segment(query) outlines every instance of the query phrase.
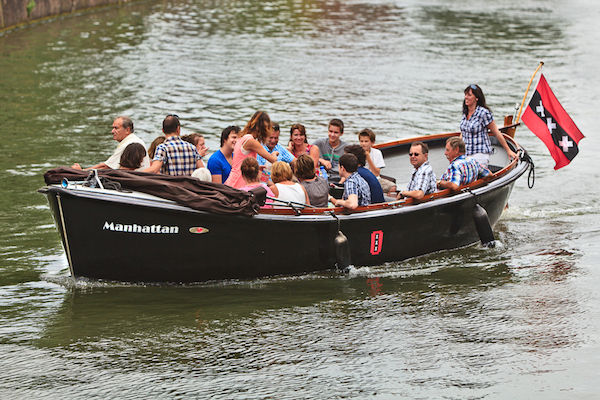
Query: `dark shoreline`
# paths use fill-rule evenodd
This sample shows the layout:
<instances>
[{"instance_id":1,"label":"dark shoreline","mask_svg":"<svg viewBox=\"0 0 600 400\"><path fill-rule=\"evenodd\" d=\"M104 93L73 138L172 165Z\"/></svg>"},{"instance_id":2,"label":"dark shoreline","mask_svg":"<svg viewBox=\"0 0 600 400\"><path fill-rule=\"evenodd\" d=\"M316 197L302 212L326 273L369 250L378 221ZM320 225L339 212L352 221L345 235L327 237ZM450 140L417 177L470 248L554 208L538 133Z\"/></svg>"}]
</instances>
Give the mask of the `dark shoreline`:
<instances>
[{"instance_id":1,"label":"dark shoreline","mask_svg":"<svg viewBox=\"0 0 600 400\"><path fill-rule=\"evenodd\" d=\"M0 3L0 34L14 29L57 17L82 13L86 11L116 6L119 7L123 5L134 3L143 0L2 0Z\"/></svg>"}]
</instances>

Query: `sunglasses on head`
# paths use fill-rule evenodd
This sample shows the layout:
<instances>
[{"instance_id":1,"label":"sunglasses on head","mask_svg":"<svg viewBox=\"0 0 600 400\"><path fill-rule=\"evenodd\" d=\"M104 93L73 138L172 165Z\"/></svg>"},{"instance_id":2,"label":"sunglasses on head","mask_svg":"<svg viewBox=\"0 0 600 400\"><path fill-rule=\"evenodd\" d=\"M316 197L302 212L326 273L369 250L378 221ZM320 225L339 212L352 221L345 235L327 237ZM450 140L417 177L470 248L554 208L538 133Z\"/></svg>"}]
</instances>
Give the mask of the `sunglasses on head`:
<instances>
[{"instance_id":1,"label":"sunglasses on head","mask_svg":"<svg viewBox=\"0 0 600 400\"><path fill-rule=\"evenodd\" d=\"M469 87L473 90L477 90L477 85L473 84L470 84Z\"/></svg>"},{"instance_id":2,"label":"sunglasses on head","mask_svg":"<svg viewBox=\"0 0 600 400\"><path fill-rule=\"evenodd\" d=\"M178 115L174 114L169 114L165 117L174 117L178 119L179 119Z\"/></svg>"}]
</instances>

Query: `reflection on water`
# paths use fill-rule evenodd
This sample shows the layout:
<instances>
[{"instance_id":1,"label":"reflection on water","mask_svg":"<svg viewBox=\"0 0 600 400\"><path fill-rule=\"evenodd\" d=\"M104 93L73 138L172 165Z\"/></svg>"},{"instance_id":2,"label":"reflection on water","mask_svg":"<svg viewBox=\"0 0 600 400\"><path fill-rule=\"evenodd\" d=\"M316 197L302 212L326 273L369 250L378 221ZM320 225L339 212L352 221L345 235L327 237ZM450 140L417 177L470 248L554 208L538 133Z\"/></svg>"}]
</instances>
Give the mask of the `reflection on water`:
<instances>
[{"instance_id":1,"label":"reflection on water","mask_svg":"<svg viewBox=\"0 0 600 400\"><path fill-rule=\"evenodd\" d=\"M174 2L147 1L40 24L0 36L0 186L0 344L2 348L0 393L22 398L55 397L369 398L549 398L558 393L595 394L599 322L596 269L599 205L596 164L591 150L600 145L593 135L599 96L595 66L599 58L595 25L596 3L582 0L566 5L544 2L349 1L318 0L218 1L179 0ZM517 137L535 159L538 175L534 191L519 181L495 232L499 245L495 250L474 246L359 270L347 277L333 271L311 275L177 287L130 285L70 280L66 259L44 198L37 193L45 169L78 161L88 166L107 157L114 147L109 128L115 115L132 115L136 133L149 143L159 133L163 115L174 111L181 116L184 133L203 132L212 151L218 147L218 135L224 126L244 123L256 109L264 109L284 127L299 121L306 126L310 140L326 135L326 122L334 116L345 120L347 141L354 141L354 132L370 126L381 141L458 129L463 87L472 82L480 83L497 120L513 109L540 58L556 93L587 136L585 146L571 166L555 173L544 146L524 128ZM297 244L290 244L290 258L299 250Z\"/></svg>"}]
</instances>

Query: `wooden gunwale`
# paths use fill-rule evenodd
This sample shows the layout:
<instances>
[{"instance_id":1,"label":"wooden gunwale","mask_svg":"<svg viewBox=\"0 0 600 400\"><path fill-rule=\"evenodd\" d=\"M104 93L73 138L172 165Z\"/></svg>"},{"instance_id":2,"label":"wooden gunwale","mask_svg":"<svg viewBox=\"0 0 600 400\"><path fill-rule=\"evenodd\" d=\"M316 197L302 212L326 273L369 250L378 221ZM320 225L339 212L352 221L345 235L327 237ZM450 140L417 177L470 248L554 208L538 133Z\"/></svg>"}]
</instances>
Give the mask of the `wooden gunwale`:
<instances>
[{"instance_id":1,"label":"wooden gunwale","mask_svg":"<svg viewBox=\"0 0 600 400\"><path fill-rule=\"evenodd\" d=\"M260 214L281 215L294 215L298 212L302 215L316 215L328 213L333 211L336 214L352 214L370 211L402 207L426 202L460 193L465 189L476 189L505 175L517 166L518 160L515 158L506 166L497 172L466 185L460 186L458 190L454 192L449 189L445 189L425 196L419 200L410 198L358 207L353 210L349 210L342 207L304 208L298 208L297 212L289 208L273 208L261 207ZM421 137L417 140L424 142L441 139L446 137L459 136L461 132L450 132ZM418 138L409 138L380 144L373 147L378 148L383 148L415 142ZM506 141L511 143L516 149L520 148L514 139L506 134L503 135ZM501 130L509 127L502 127Z\"/></svg>"}]
</instances>

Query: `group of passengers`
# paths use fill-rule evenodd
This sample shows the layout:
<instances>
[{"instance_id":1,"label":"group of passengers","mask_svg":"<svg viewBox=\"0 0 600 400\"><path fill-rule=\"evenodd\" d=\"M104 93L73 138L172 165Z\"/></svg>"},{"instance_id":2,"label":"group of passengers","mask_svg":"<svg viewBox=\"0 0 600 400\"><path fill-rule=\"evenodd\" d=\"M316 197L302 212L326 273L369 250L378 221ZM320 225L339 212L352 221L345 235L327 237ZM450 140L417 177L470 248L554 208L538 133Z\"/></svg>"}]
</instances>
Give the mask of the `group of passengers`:
<instances>
[{"instance_id":1,"label":"group of passengers","mask_svg":"<svg viewBox=\"0 0 600 400\"><path fill-rule=\"evenodd\" d=\"M248 191L257 186L264 186L268 196L267 207L282 203L327 207L328 203L349 209L407 197L419 199L438 190L448 189L453 190L491 173L487 167L492 150L488 130L495 135L511 159L517 156L508 146L495 124L480 86L470 84L465 90L460 137L450 137L446 143L445 153L450 165L438 181L428 160L428 145L423 142L412 143L409 152L409 160L414 169L406 190L397 191L395 183L380 174L385 165L382 152L374 147L376 134L368 128L358 132L358 144L349 144L341 140L345 124L339 119L332 119L328 125L328 135L309 144L305 127L301 124L292 124L287 147L279 143L280 127L271 121L266 111L257 111L242 130L237 126L229 126L222 131L219 149L210 156L206 165L202 162L208 151L204 137L198 133L182 136L179 117L174 114L166 115L162 125L163 135L157 137L147 149L142 139L135 135L132 120L124 116L116 117L112 127L113 139L119 142L110 159L85 169L113 168L172 175L186 175ZM332 187L343 185L343 194L339 200L329 194ZM81 169L80 164L73 164L73 168Z\"/></svg>"}]
</instances>

